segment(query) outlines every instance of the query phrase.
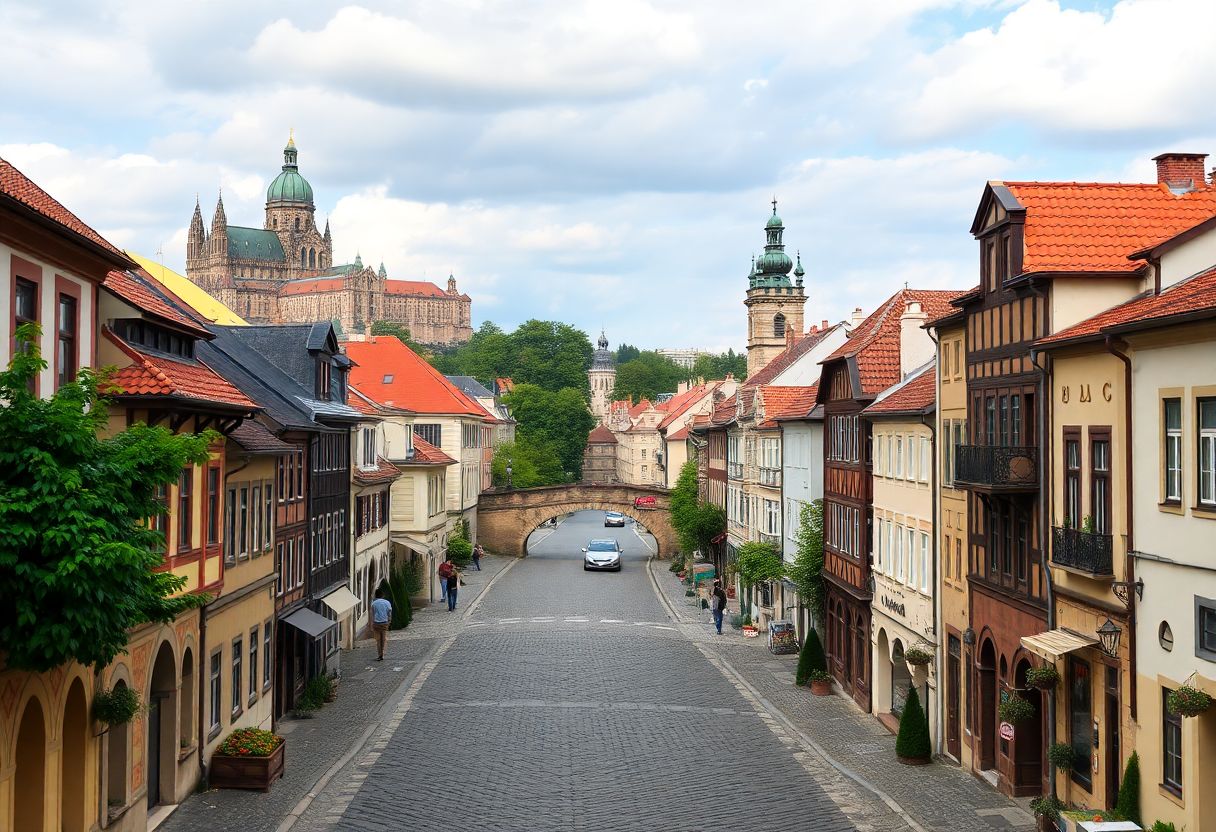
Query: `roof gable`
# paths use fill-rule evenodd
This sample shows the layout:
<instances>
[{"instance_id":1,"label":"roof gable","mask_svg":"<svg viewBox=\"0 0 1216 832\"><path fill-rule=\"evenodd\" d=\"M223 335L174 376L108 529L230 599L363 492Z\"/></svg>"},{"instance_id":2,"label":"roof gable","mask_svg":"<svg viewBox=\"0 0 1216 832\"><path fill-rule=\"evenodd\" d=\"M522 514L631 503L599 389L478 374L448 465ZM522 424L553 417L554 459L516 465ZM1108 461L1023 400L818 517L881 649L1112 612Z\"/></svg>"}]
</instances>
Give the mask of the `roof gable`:
<instances>
[{"instance_id":1,"label":"roof gable","mask_svg":"<svg viewBox=\"0 0 1216 832\"><path fill-rule=\"evenodd\" d=\"M102 249L114 265L130 266L131 262L121 251L4 159L0 159L0 197L8 198L56 225L70 237L78 238L93 247Z\"/></svg>"},{"instance_id":2,"label":"roof gable","mask_svg":"<svg viewBox=\"0 0 1216 832\"><path fill-rule=\"evenodd\" d=\"M484 419L489 416L483 407L462 392L437 370L411 350L396 337L386 336L373 336L365 340L346 342L347 355L356 363L351 370L351 380L363 394L381 404L407 408L421 414L443 414L473 416Z\"/></svg>"},{"instance_id":3,"label":"roof gable","mask_svg":"<svg viewBox=\"0 0 1216 832\"><path fill-rule=\"evenodd\" d=\"M744 381L743 387L752 388L770 383L779 375L811 351L831 333L835 331L835 325L806 334L797 338L794 342L771 360L762 368Z\"/></svg>"}]
</instances>

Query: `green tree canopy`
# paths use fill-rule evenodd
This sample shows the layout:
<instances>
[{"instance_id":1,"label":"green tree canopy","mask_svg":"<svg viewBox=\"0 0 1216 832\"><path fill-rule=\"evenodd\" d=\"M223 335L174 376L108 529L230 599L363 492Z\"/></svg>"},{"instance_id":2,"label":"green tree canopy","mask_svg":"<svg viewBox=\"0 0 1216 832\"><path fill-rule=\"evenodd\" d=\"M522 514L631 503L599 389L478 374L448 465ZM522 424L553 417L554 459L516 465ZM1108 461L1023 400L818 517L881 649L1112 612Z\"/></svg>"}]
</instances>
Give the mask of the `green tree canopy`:
<instances>
[{"instance_id":1,"label":"green tree canopy","mask_svg":"<svg viewBox=\"0 0 1216 832\"><path fill-rule=\"evenodd\" d=\"M825 591L822 574L824 563L823 500L816 500L802 504L799 515L799 525L793 536L797 547L794 561L789 570L791 578L803 600L810 609L818 627L824 620Z\"/></svg>"},{"instance_id":2,"label":"green tree canopy","mask_svg":"<svg viewBox=\"0 0 1216 832\"><path fill-rule=\"evenodd\" d=\"M737 354L731 349L725 353L717 354L703 354L697 357L689 373L691 379L716 380L724 379L730 373L736 380L743 381L746 377L746 353Z\"/></svg>"},{"instance_id":3,"label":"green tree canopy","mask_svg":"<svg viewBox=\"0 0 1216 832\"><path fill-rule=\"evenodd\" d=\"M417 354L427 359L431 353L429 349L413 340L409 329L400 323L389 321L374 321L371 326L371 335L395 337Z\"/></svg>"},{"instance_id":4,"label":"green tree canopy","mask_svg":"<svg viewBox=\"0 0 1216 832\"><path fill-rule=\"evenodd\" d=\"M726 520L725 514L720 507L698 500L697 466L695 460L689 460L682 467L671 496L671 520L683 553L690 554L697 549L708 554L713 538L724 532Z\"/></svg>"},{"instance_id":5,"label":"green tree canopy","mask_svg":"<svg viewBox=\"0 0 1216 832\"><path fill-rule=\"evenodd\" d=\"M641 352L638 347L622 343L616 351L615 360L618 366L622 364L637 358Z\"/></svg>"},{"instance_id":6,"label":"green tree canopy","mask_svg":"<svg viewBox=\"0 0 1216 832\"><path fill-rule=\"evenodd\" d=\"M0 641L8 666L42 672L71 661L101 668L125 648L130 628L149 621L165 622L206 600L202 595L175 595L186 586L183 578L155 569L163 564L164 534L151 528L146 519L166 512L157 495L158 488L177 482L185 466L205 463L214 434L175 435L165 428L136 424L106 439L98 438L108 423L108 407L102 395L106 376L82 369L78 378L44 400L28 392L32 380L46 365L37 352L38 327L28 324L18 328L18 348L7 370L0 374L0 530Z\"/></svg>"},{"instance_id":7,"label":"green tree canopy","mask_svg":"<svg viewBox=\"0 0 1216 832\"><path fill-rule=\"evenodd\" d=\"M553 392L533 384L518 384L505 400L517 422L517 440L538 448L545 447L551 448L559 460L563 471L577 479L581 474L583 455L589 433L595 423L581 391L573 388L566 388Z\"/></svg>"},{"instance_id":8,"label":"green tree canopy","mask_svg":"<svg viewBox=\"0 0 1216 832\"><path fill-rule=\"evenodd\" d=\"M741 584L746 588L765 582L778 581L785 577L786 569L781 556L772 544L752 541L744 544L738 548L736 563Z\"/></svg>"},{"instance_id":9,"label":"green tree canopy","mask_svg":"<svg viewBox=\"0 0 1216 832\"><path fill-rule=\"evenodd\" d=\"M618 364L613 398L618 400L632 397L635 402L647 398L652 400L661 393L674 393L681 382L688 379L689 375L687 370L669 359L655 352L643 351L635 358L622 364Z\"/></svg>"},{"instance_id":10,"label":"green tree canopy","mask_svg":"<svg viewBox=\"0 0 1216 832\"><path fill-rule=\"evenodd\" d=\"M502 487L507 485L506 468L509 462L512 468L511 485L517 488L525 488L564 483L564 470L555 450L550 445L537 445L525 438L512 443L505 443L496 450L492 462L492 480L494 485Z\"/></svg>"},{"instance_id":11,"label":"green tree canopy","mask_svg":"<svg viewBox=\"0 0 1216 832\"><path fill-rule=\"evenodd\" d=\"M508 377L518 384L532 384L553 392L570 386L585 396L589 395L589 384L586 373L590 366L593 352L591 343L584 332L564 323L553 321L529 320L508 334L492 322L484 322L467 343L453 350L435 353L427 359L444 374L471 375L489 388L498 377Z\"/></svg>"}]
</instances>

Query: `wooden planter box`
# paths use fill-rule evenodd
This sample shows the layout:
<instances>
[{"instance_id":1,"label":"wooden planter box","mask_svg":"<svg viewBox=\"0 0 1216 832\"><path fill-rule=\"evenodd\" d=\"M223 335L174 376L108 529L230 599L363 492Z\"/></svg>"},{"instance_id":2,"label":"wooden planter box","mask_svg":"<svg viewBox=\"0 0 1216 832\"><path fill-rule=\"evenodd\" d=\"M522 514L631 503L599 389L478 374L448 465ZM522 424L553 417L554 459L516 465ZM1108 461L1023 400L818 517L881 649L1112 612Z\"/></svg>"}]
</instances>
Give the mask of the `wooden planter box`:
<instances>
[{"instance_id":1,"label":"wooden planter box","mask_svg":"<svg viewBox=\"0 0 1216 832\"><path fill-rule=\"evenodd\" d=\"M283 775L286 744L284 740L271 755L266 757L228 756L217 753L212 756L210 764L209 785L215 788L228 788L258 790L268 792L272 783Z\"/></svg>"},{"instance_id":2,"label":"wooden planter box","mask_svg":"<svg viewBox=\"0 0 1216 832\"><path fill-rule=\"evenodd\" d=\"M814 695L821 696L827 696L832 694L832 682L829 680L824 681L812 680L810 683L811 691Z\"/></svg>"}]
</instances>

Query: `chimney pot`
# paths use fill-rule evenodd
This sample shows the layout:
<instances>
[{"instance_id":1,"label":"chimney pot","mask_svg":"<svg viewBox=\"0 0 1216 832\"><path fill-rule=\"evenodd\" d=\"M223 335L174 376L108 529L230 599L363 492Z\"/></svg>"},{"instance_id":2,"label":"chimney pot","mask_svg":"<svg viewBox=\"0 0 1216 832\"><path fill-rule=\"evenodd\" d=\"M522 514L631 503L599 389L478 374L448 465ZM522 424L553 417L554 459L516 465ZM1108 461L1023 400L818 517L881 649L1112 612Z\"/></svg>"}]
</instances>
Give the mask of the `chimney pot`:
<instances>
[{"instance_id":1,"label":"chimney pot","mask_svg":"<svg viewBox=\"0 0 1216 832\"><path fill-rule=\"evenodd\" d=\"M826 319L822 320L820 328L825 331L828 329L829 325L828 321L829 320Z\"/></svg>"},{"instance_id":2,"label":"chimney pot","mask_svg":"<svg viewBox=\"0 0 1216 832\"><path fill-rule=\"evenodd\" d=\"M1173 193L1183 193L1208 187L1208 183L1205 171L1205 160L1208 154L1190 153L1166 153L1153 157L1157 167L1157 183L1166 185Z\"/></svg>"}]
</instances>

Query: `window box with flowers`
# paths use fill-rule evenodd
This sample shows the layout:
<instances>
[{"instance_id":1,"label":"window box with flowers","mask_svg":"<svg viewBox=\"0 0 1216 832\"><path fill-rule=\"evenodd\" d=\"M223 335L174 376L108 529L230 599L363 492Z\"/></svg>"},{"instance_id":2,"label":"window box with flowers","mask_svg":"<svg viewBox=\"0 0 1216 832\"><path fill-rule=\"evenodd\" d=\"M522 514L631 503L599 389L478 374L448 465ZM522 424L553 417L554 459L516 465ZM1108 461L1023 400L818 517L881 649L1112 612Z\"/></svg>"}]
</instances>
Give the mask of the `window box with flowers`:
<instances>
[{"instance_id":1,"label":"window box with flowers","mask_svg":"<svg viewBox=\"0 0 1216 832\"><path fill-rule=\"evenodd\" d=\"M210 787L221 788L254 789L267 792L274 781L282 776L284 770L285 740L271 731L253 728L244 728L233 732L223 741L211 758L209 781Z\"/></svg>"}]
</instances>

